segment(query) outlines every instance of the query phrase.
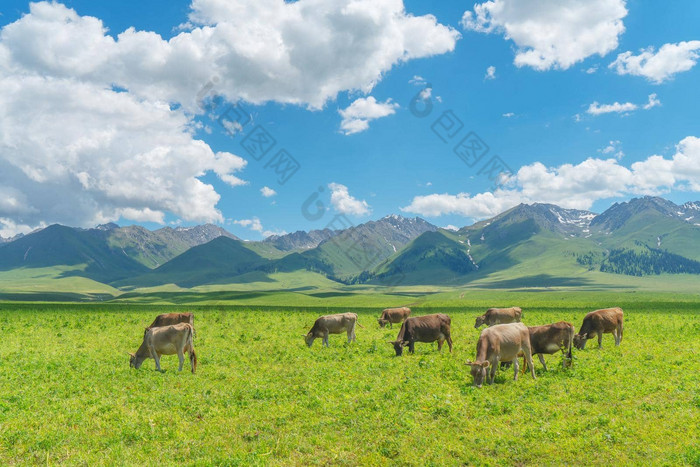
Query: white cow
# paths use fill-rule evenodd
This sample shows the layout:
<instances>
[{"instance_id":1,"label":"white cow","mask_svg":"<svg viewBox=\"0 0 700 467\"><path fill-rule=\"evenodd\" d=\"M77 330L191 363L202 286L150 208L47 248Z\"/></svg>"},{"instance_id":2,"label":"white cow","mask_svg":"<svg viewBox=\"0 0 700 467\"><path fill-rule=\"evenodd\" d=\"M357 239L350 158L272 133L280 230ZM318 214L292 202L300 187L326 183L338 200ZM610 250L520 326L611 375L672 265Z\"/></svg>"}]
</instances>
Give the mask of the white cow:
<instances>
[{"instance_id":1,"label":"white cow","mask_svg":"<svg viewBox=\"0 0 700 467\"><path fill-rule=\"evenodd\" d=\"M305 335L305 341L308 347L312 346L314 339L318 338L322 338L322 342L327 348L329 345L328 340L329 334L339 334L345 331L347 334L348 343L355 341L355 326L358 318L356 313L343 313L339 314L327 315L318 318L309 332Z\"/></svg>"},{"instance_id":2,"label":"white cow","mask_svg":"<svg viewBox=\"0 0 700 467\"><path fill-rule=\"evenodd\" d=\"M519 366L517 357L521 350L530 368L533 379L536 379L531 351L530 336L528 328L523 323L497 324L487 328L481 332L477 345L476 362L467 362L471 367L471 373L474 379L474 385L480 388L487 375L487 369L490 369L488 384L493 383L499 362L513 362L514 370L514 380L518 380Z\"/></svg>"},{"instance_id":3,"label":"white cow","mask_svg":"<svg viewBox=\"0 0 700 467\"><path fill-rule=\"evenodd\" d=\"M178 371L182 371L184 360L184 352L188 352L191 366L192 373L196 373L197 359L193 345L192 339L193 333L193 327L188 323L180 323L178 324L152 328L147 331L144 337L141 345L135 354L130 354L130 366L139 369L145 359L152 358L155 360L156 369L161 372L160 361L160 356L177 354L179 359L179 366Z\"/></svg>"}]
</instances>

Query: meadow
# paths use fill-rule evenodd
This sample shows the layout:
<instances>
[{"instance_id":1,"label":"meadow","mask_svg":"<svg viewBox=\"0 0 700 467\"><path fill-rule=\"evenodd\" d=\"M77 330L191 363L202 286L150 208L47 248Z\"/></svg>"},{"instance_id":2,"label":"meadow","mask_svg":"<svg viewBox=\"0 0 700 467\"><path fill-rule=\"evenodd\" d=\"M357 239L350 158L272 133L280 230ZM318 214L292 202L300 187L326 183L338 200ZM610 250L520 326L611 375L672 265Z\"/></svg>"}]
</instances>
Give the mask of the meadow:
<instances>
[{"instance_id":1,"label":"meadow","mask_svg":"<svg viewBox=\"0 0 700 467\"><path fill-rule=\"evenodd\" d=\"M417 344L415 354L396 358L388 341L394 339L400 328L380 329L375 322L382 306L346 307L165 306L126 304L0 304L0 464L95 465L181 464L206 465L564 465L700 465L700 300L673 300L670 296L638 300L598 303L594 293L583 297L532 294L523 306L525 323L532 325L568 320L578 328L585 313L597 307L619 305L625 310L625 332L621 347L614 347L612 335L605 335L602 351L591 342L585 351L574 351L574 367L563 369L560 354L545 357L551 370L545 373L536 358L537 381L524 374L514 383L511 371L499 372L494 385L475 389L464 361L474 358L477 335L473 319L485 310L480 301L436 302L414 307L414 315L440 311L450 314L455 351L438 353L435 344ZM137 349L145 328L160 311L194 311L198 373L177 372L177 356L162 357L163 373L156 372L151 359L139 370L129 369L127 353ZM346 345L344 335L331 336L329 348L305 346L302 337L319 314L350 310L360 314L356 343Z\"/></svg>"}]
</instances>

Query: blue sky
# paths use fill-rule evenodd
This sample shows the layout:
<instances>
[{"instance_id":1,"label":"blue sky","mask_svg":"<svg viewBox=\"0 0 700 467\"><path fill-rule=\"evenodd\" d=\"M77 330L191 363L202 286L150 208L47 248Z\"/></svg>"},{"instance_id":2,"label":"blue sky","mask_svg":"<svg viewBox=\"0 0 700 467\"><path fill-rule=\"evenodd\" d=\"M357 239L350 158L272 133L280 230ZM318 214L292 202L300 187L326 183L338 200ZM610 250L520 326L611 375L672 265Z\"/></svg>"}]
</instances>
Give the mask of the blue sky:
<instances>
[{"instance_id":1,"label":"blue sky","mask_svg":"<svg viewBox=\"0 0 700 467\"><path fill-rule=\"evenodd\" d=\"M53 222L84 226L113 219L121 224L190 225L212 220L245 239L261 239L265 234L323 228L342 212L355 224L394 213L422 217L440 226L463 226L523 202L553 202L566 207L602 211L614 202L645 194L659 194L678 203L700 199L700 150L697 108L700 96L698 25L700 5L695 1L651 2L613 0L503 3L504 13L473 2L404 2L405 12L391 10L398 2L374 2L396 16L367 33L359 20L347 35L329 39L323 49L295 28L328 26L337 31L345 2L301 1L298 25L266 15L285 15L285 3L265 0L265 10L241 1L236 17L217 0L121 2L64 1L30 13L29 3L10 0L0 5L0 78L5 79L4 108L16 110L0 117L0 178L5 188L0 188L0 235L6 236ZM258 43L253 25L279 22L285 47L304 52L292 67L274 60L272 52ZM214 58L198 67L190 56L153 52L179 34L192 34L192 46L221 58L234 49L236 59ZM471 168L452 151L456 144L473 131L488 147L488 152ZM259 161L241 143L258 128L276 141ZM228 26L252 30L250 36L232 35L222 42L198 41L196 34L203 30ZM506 30L508 8L519 19L553 30L550 40L523 29ZM274 159L282 149L300 165L288 180L274 172ZM217 120L232 102L239 105L242 126L227 132ZM481 170L496 155L510 169L496 184ZM302 205L315 194L326 210L323 216L303 215ZM208 85L226 100L202 103L192 96ZM414 97L422 107L429 99L433 110L421 118L410 111ZM114 41L111 45L84 17L98 18ZM314 58L330 52L340 65L327 69ZM413 30L403 30L406 15L427 19ZM343 41L360 41L369 37L377 42L357 45L366 58ZM117 36L129 28L154 34L131 35L131 42ZM33 123L24 138L12 128L26 128L21 117ZM405 47L394 56L385 50L401 40ZM578 12L573 20L564 16L557 4ZM80 52L79 44L97 44L91 53ZM450 139L447 123L463 127ZM36 94L48 82L59 89ZM67 205L54 208L55 200L64 198ZM61 19L74 14L71 28ZM426 82L431 84L431 97L425 97Z\"/></svg>"}]
</instances>

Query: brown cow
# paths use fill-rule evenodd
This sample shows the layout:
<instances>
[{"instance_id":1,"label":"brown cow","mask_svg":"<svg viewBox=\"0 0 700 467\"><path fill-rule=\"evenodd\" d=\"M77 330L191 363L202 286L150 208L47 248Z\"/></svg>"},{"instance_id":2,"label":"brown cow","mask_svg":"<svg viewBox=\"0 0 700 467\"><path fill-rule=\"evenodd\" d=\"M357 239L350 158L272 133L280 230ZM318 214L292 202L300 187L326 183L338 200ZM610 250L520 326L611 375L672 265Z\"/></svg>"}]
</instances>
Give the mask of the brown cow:
<instances>
[{"instance_id":1,"label":"brown cow","mask_svg":"<svg viewBox=\"0 0 700 467\"><path fill-rule=\"evenodd\" d=\"M482 387L483 382L487 375L487 369L490 368L488 383L493 384L499 361L513 362L514 370L514 380L518 380L519 366L517 356L522 351L530 368L532 377L536 380L531 352L530 335L527 327L521 323L512 323L491 326L483 330L480 335L477 344L476 362L467 361L466 364L471 366L471 373L474 379L474 385L478 388Z\"/></svg>"},{"instance_id":2,"label":"brown cow","mask_svg":"<svg viewBox=\"0 0 700 467\"><path fill-rule=\"evenodd\" d=\"M404 346L408 345L410 353L414 353L415 342L431 342L438 341L438 350L440 351L444 342L448 342L450 352L452 352L451 325L451 320L449 316L445 314L433 314L424 316L407 318L403 323L396 340L388 342L393 345L397 356L401 356Z\"/></svg>"},{"instance_id":3,"label":"brown cow","mask_svg":"<svg viewBox=\"0 0 700 467\"><path fill-rule=\"evenodd\" d=\"M544 360L543 354L553 354L560 350L566 353L567 362L570 362L572 358L572 346L575 329L571 323L562 321L553 324L538 326L528 327L530 340L531 352L533 356L537 354L546 372L548 370ZM525 358L523 358L523 372L527 369Z\"/></svg>"},{"instance_id":4,"label":"brown cow","mask_svg":"<svg viewBox=\"0 0 700 467\"><path fill-rule=\"evenodd\" d=\"M522 312L521 307L513 307L509 308L489 308L485 314L476 318L475 327L477 329L485 323L488 327L498 324L504 324L516 322L521 322Z\"/></svg>"},{"instance_id":5,"label":"brown cow","mask_svg":"<svg viewBox=\"0 0 700 467\"><path fill-rule=\"evenodd\" d=\"M197 359L193 345L192 339L193 333L193 327L188 323L177 323L179 324L153 328L147 331L141 345L135 354L130 354L130 366L139 369L145 359L152 358L155 360L156 369L161 372L160 361L160 356L177 354L179 359L179 367L178 371L182 371L184 360L184 352L188 352L192 373L196 373Z\"/></svg>"},{"instance_id":6,"label":"brown cow","mask_svg":"<svg viewBox=\"0 0 700 467\"><path fill-rule=\"evenodd\" d=\"M378 320L380 327L384 328L388 323L391 329L393 323L400 323L409 317L411 309L407 307L402 307L398 308L390 308L384 309L381 316Z\"/></svg>"},{"instance_id":7,"label":"brown cow","mask_svg":"<svg viewBox=\"0 0 700 467\"><path fill-rule=\"evenodd\" d=\"M145 328L144 335L152 328L160 327L170 325L181 323L187 323L191 325L194 330L194 318L193 313L189 312L183 313L167 313L158 315L155 319L151 325Z\"/></svg>"},{"instance_id":8,"label":"brown cow","mask_svg":"<svg viewBox=\"0 0 700 467\"><path fill-rule=\"evenodd\" d=\"M602 335L605 333L612 333L615 339L615 345L619 346L623 336L623 325L624 317L623 310L617 307L592 311L585 316L581 327L578 334L574 335L574 344L577 349L584 349L588 339L592 339L595 333L598 337L598 349L602 348Z\"/></svg>"},{"instance_id":9,"label":"brown cow","mask_svg":"<svg viewBox=\"0 0 700 467\"><path fill-rule=\"evenodd\" d=\"M312 346L314 339L318 338L322 338L322 345L329 346L328 340L329 334L341 334L344 330L347 334L348 343L355 341L355 328L358 318L356 313L342 313L337 314L322 316L317 319L309 332L305 335L305 341L308 347Z\"/></svg>"}]
</instances>

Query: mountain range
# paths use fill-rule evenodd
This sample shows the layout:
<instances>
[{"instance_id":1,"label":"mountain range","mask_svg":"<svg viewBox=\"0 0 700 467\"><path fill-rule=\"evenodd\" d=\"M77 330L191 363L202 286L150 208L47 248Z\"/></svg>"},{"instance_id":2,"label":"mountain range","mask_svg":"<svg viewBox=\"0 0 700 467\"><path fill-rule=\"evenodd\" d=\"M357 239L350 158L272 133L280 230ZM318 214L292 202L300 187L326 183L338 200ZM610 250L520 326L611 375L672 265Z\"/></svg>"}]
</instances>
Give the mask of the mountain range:
<instances>
[{"instance_id":1,"label":"mountain range","mask_svg":"<svg viewBox=\"0 0 700 467\"><path fill-rule=\"evenodd\" d=\"M152 231L139 226L120 227L114 224L101 225L93 229L81 229L56 225L0 242L0 272L62 267L59 277L79 276L126 290L174 284L181 287L221 284L271 282L270 275L301 272L323 276L340 284L410 285L427 284L455 285L475 282L487 287L551 286L582 283L591 280L604 282L606 277L670 274L700 274L700 202L678 205L659 197L644 197L613 205L601 214L582 210L566 209L550 204L521 204L494 217L454 231L441 229L420 218L410 218L394 215L341 230L326 229L272 236L260 242L242 241L224 229L210 224L188 228L164 228Z\"/></svg>"}]
</instances>

